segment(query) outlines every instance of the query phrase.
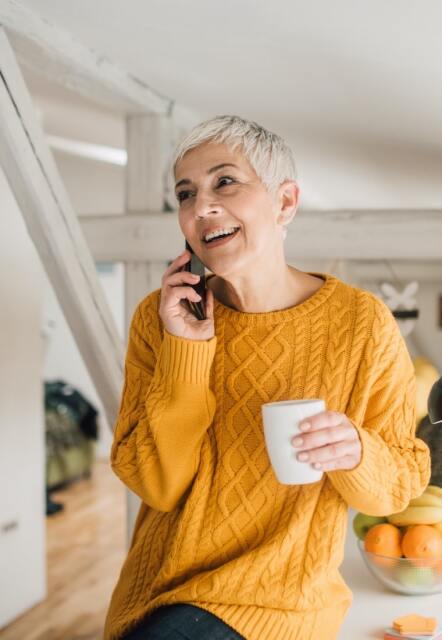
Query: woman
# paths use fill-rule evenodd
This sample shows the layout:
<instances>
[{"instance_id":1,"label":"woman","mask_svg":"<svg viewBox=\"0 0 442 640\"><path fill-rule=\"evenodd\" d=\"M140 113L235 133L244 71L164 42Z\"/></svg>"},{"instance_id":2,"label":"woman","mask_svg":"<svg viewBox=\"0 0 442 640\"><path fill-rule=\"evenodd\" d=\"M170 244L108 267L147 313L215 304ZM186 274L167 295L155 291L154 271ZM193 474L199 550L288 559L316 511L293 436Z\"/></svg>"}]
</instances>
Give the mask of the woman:
<instances>
[{"instance_id":1,"label":"woman","mask_svg":"<svg viewBox=\"0 0 442 640\"><path fill-rule=\"evenodd\" d=\"M225 115L201 124L188 135L176 152L174 167L180 226L191 247L212 273L207 282L207 318L201 322L189 313L183 301L200 299L191 287L198 279L182 269L189 259L188 251L176 258L165 272L161 287L139 303L130 328L124 387L111 455L111 466L124 483L142 499L128 555L113 595L106 622L105 639L179 639L312 640L335 637L353 598L338 571L343 555L348 505L369 515L386 515L403 510L428 485L430 470L429 448L415 436L413 366L392 314L381 300L330 275L305 273L285 263L283 244L286 226L295 215L299 195L291 151L280 137L249 121ZM262 403L295 398L324 398L327 409L303 423L304 435L293 442L293 456L325 471L320 482L298 486L281 485L275 478L265 447L261 419Z\"/></svg>"}]
</instances>

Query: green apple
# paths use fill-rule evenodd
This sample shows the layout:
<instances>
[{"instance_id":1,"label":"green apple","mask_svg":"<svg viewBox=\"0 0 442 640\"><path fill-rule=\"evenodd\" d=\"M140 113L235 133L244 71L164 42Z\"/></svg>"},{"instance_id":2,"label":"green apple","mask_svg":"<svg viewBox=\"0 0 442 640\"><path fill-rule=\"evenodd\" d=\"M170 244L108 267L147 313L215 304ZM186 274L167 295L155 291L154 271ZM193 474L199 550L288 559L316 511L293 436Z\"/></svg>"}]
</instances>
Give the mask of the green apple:
<instances>
[{"instance_id":1,"label":"green apple","mask_svg":"<svg viewBox=\"0 0 442 640\"><path fill-rule=\"evenodd\" d=\"M365 536L371 527L388 521L386 517L371 516L361 513L357 513L353 520L353 529L356 535L360 540L364 540Z\"/></svg>"},{"instance_id":2,"label":"green apple","mask_svg":"<svg viewBox=\"0 0 442 640\"><path fill-rule=\"evenodd\" d=\"M434 575L431 567L417 567L407 564L402 564L396 567L395 572L395 577L401 584L409 588L421 586L431 586L434 582Z\"/></svg>"}]
</instances>

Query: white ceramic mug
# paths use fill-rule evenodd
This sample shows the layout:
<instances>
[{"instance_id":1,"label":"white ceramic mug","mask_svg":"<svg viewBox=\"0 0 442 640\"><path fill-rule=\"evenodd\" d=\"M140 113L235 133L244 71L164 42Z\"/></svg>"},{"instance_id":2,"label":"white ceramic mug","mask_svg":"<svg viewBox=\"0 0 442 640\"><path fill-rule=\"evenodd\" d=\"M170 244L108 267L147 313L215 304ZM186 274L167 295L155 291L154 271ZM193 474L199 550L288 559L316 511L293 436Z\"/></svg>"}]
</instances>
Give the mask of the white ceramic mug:
<instances>
[{"instance_id":1,"label":"white ceramic mug","mask_svg":"<svg viewBox=\"0 0 442 640\"><path fill-rule=\"evenodd\" d=\"M325 410L325 402L320 399L307 399L303 400L292 400L267 403L261 406L265 439L268 453L274 472L279 482L283 484L304 484L316 482L322 478L323 470L315 470L309 462L302 462L297 459L297 455L300 451L291 442L294 436L304 433L299 430L299 423L304 419Z\"/></svg>"}]
</instances>

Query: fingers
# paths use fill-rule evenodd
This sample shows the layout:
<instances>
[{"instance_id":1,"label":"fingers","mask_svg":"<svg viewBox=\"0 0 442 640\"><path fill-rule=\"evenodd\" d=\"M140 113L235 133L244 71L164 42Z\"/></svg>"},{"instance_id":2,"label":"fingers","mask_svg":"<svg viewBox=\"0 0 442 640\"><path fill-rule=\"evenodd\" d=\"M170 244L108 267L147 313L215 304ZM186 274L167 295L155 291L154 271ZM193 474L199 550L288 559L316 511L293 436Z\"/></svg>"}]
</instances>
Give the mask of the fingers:
<instances>
[{"instance_id":1,"label":"fingers","mask_svg":"<svg viewBox=\"0 0 442 640\"><path fill-rule=\"evenodd\" d=\"M302 431L308 430L309 432L327 427L336 426L343 423L344 415L338 412L330 411L323 411L319 413L311 416L301 421L299 426Z\"/></svg>"},{"instance_id":2,"label":"fingers","mask_svg":"<svg viewBox=\"0 0 442 640\"><path fill-rule=\"evenodd\" d=\"M305 450L301 452L297 453L297 459L303 462L316 463L320 463L329 462L344 457L348 455L352 456L357 454L357 442L350 440L345 440L310 450Z\"/></svg>"},{"instance_id":3,"label":"fingers","mask_svg":"<svg viewBox=\"0 0 442 640\"><path fill-rule=\"evenodd\" d=\"M189 284L194 285L198 283L200 279L200 276L191 273L187 271L180 271L170 275L166 278L164 278L163 285L166 286L172 286L172 287L183 284Z\"/></svg>"},{"instance_id":4,"label":"fingers","mask_svg":"<svg viewBox=\"0 0 442 640\"><path fill-rule=\"evenodd\" d=\"M309 432L305 432L301 435L293 437L292 443L298 450L309 449L323 446L345 440L349 440L353 439L354 429L342 424L338 426L322 429L318 431Z\"/></svg>"},{"instance_id":5,"label":"fingers","mask_svg":"<svg viewBox=\"0 0 442 640\"><path fill-rule=\"evenodd\" d=\"M169 288L167 295L167 303L172 305L178 303L183 299L187 299L194 302L198 302L201 300L201 296L191 287L174 286Z\"/></svg>"},{"instance_id":6,"label":"fingers","mask_svg":"<svg viewBox=\"0 0 442 640\"><path fill-rule=\"evenodd\" d=\"M199 305L195 308L195 303L201 302L202 298L196 290L196 286L200 281L200 276L190 273L188 263L191 257L191 252L186 250L169 265L163 274L159 308L159 315L166 330L173 335L190 339L201 340L211 340L214 336L213 300L209 292L208 299L206 316L206 320L200 320Z\"/></svg>"},{"instance_id":7,"label":"fingers","mask_svg":"<svg viewBox=\"0 0 442 640\"><path fill-rule=\"evenodd\" d=\"M296 450L296 456L299 461L311 464L314 468L326 470L339 469L349 469L357 466L361 457L361 442L357 431L346 415L338 412L324 411L306 419L300 423L301 433L292 439L292 443Z\"/></svg>"},{"instance_id":8,"label":"fingers","mask_svg":"<svg viewBox=\"0 0 442 640\"><path fill-rule=\"evenodd\" d=\"M194 290L192 286L179 286L182 285L196 285L199 281L200 277L197 275L185 270L181 270L183 266L190 259L190 253L186 251L174 260L164 273L162 279L162 288L164 293L162 296L163 303L168 309L170 305L175 305L184 299L194 302L199 302L201 298L198 293Z\"/></svg>"},{"instance_id":9,"label":"fingers","mask_svg":"<svg viewBox=\"0 0 442 640\"><path fill-rule=\"evenodd\" d=\"M162 277L163 281L171 275L180 269L189 261L190 257L190 252L186 250L176 258L167 268L164 273Z\"/></svg>"}]
</instances>

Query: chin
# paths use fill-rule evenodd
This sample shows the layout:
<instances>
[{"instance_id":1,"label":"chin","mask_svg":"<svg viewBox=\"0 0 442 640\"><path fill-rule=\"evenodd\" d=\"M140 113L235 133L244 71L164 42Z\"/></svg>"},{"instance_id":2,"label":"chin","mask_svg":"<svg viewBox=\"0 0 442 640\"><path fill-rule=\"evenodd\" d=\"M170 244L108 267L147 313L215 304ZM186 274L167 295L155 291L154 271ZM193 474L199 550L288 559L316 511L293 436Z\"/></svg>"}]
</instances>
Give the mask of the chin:
<instances>
[{"instance_id":1,"label":"chin","mask_svg":"<svg viewBox=\"0 0 442 640\"><path fill-rule=\"evenodd\" d=\"M234 276L239 274L241 269L242 262L234 259L225 260L221 259L217 260L213 260L211 264L205 263L206 267L215 275L225 280L229 280Z\"/></svg>"},{"instance_id":2,"label":"chin","mask_svg":"<svg viewBox=\"0 0 442 640\"><path fill-rule=\"evenodd\" d=\"M206 249L206 247L201 247L200 243L197 244L197 253L201 253L200 258L207 268L214 274L224 279L228 279L239 274L241 272L247 271L253 268L253 265L259 264L259 257L260 253L256 247L245 247L234 238L233 243L238 242L237 246L229 246L229 243L212 250Z\"/></svg>"}]
</instances>

